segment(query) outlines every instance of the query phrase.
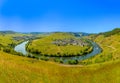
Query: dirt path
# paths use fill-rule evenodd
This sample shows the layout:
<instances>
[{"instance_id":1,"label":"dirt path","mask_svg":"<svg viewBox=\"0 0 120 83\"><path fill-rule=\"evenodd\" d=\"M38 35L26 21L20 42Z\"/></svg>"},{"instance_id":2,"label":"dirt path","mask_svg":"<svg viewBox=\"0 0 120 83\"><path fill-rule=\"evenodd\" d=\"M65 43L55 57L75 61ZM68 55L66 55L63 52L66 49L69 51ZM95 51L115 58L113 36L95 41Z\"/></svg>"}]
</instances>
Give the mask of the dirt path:
<instances>
[{"instance_id":1,"label":"dirt path","mask_svg":"<svg viewBox=\"0 0 120 83\"><path fill-rule=\"evenodd\" d=\"M112 46L106 46L113 49L114 50L116 50L116 48Z\"/></svg>"},{"instance_id":2,"label":"dirt path","mask_svg":"<svg viewBox=\"0 0 120 83\"><path fill-rule=\"evenodd\" d=\"M63 64L58 64L59 66L70 67L83 67L83 65L75 65Z\"/></svg>"}]
</instances>

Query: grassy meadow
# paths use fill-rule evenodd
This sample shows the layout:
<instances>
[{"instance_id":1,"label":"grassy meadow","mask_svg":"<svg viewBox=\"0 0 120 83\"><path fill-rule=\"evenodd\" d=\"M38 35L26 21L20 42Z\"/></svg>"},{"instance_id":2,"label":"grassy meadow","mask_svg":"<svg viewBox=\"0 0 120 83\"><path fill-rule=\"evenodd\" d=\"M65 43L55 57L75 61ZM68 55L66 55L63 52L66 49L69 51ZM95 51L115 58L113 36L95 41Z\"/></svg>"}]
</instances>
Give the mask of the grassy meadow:
<instances>
[{"instance_id":1,"label":"grassy meadow","mask_svg":"<svg viewBox=\"0 0 120 83\"><path fill-rule=\"evenodd\" d=\"M86 66L69 66L71 65L66 66L54 63L55 62L49 62L33 59L20 56L17 56L9 54L2 52L0 52L0 83L107 83L105 82L114 83L119 83L120 81L120 77L119 79L120 73L120 62L119 60L107 62L102 64L97 64Z\"/></svg>"}]
</instances>

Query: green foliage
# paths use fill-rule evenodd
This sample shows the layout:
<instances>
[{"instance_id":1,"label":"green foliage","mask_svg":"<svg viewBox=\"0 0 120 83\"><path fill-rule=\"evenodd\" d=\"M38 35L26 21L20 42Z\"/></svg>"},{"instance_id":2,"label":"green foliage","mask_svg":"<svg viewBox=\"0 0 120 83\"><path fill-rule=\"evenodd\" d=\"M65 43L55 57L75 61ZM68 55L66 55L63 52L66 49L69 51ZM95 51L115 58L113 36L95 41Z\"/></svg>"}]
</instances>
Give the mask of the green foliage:
<instances>
[{"instance_id":1,"label":"green foliage","mask_svg":"<svg viewBox=\"0 0 120 83\"><path fill-rule=\"evenodd\" d=\"M96 58L95 61L95 63L98 63L105 62L105 59L103 58Z\"/></svg>"},{"instance_id":2,"label":"green foliage","mask_svg":"<svg viewBox=\"0 0 120 83\"><path fill-rule=\"evenodd\" d=\"M48 61L50 59L48 57L42 56L39 58L42 60Z\"/></svg>"},{"instance_id":3,"label":"green foliage","mask_svg":"<svg viewBox=\"0 0 120 83\"><path fill-rule=\"evenodd\" d=\"M63 63L63 60L59 58L55 58L54 61L59 63Z\"/></svg>"},{"instance_id":4,"label":"green foliage","mask_svg":"<svg viewBox=\"0 0 120 83\"><path fill-rule=\"evenodd\" d=\"M78 60L68 60L68 64L74 65L72 64L78 64Z\"/></svg>"}]
</instances>

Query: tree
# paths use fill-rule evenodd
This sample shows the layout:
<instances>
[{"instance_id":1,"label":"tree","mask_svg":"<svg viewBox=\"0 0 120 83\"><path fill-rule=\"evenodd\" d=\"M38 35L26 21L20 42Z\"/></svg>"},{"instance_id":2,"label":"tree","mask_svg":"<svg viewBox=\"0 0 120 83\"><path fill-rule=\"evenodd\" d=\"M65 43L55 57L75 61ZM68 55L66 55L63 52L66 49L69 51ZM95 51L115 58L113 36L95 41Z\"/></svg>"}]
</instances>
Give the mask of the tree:
<instances>
[{"instance_id":1,"label":"tree","mask_svg":"<svg viewBox=\"0 0 120 83\"><path fill-rule=\"evenodd\" d=\"M68 60L68 64L78 64L78 60Z\"/></svg>"}]
</instances>

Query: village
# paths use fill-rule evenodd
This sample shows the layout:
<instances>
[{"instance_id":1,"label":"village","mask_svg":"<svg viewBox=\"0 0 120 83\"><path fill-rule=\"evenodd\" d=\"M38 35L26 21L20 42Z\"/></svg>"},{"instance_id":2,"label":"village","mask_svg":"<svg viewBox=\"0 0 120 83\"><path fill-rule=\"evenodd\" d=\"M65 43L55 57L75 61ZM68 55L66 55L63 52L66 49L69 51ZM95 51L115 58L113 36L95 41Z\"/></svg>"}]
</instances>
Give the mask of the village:
<instances>
[{"instance_id":1,"label":"village","mask_svg":"<svg viewBox=\"0 0 120 83\"><path fill-rule=\"evenodd\" d=\"M81 39L66 39L62 40L58 39L60 40L56 40L52 42L54 44L58 46L62 46L71 45L84 47L82 46L88 46L89 44Z\"/></svg>"}]
</instances>

